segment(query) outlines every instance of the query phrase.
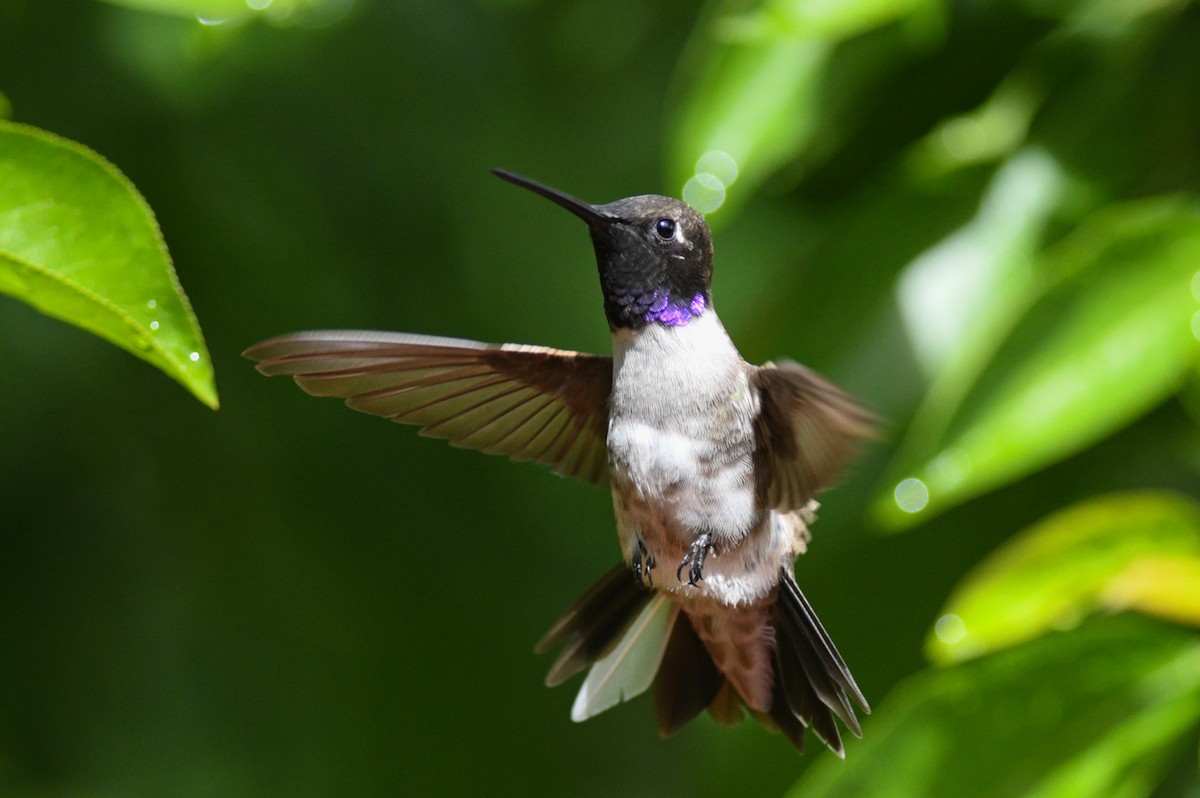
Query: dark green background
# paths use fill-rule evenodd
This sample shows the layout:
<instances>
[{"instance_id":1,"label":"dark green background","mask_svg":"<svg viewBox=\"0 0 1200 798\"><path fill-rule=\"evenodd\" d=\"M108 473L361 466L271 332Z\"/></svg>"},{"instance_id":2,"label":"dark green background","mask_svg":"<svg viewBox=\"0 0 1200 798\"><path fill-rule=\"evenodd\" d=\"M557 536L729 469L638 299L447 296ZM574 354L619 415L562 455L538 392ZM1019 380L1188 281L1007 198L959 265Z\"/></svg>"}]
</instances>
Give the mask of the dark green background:
<instances>
[{"instance_id":1,"label":"dark green background","mask_svg":"<svg viewBox=\"0 0 1200 798\"><path fill-rule=\"evenodd\" d=\"M0 85L17 119L87 144L121 167L152 204L212 352L223 408L212 414L158 372L107 344L5 299L0 316L0 788L12 795L782 795L805 764L784 741L749 722L729 731L704 718L668 741L658 740L646 696L578 726L567 718L575 685L547 691L532 644L563 607L618 558L608 496L537 468L457 450L260 377L238 353L265 336L310 327L380 328L607 352L609 345L588 239L577 219L487 174L501 165L598 202L645 192L680 193L664 176L666 131L691 78L680 54L698 19L693 3L626 0L506 3L364 1L336 25L316 29L253 24L235 33L97 3L0 0ZM1179 438L1183 410L1171 403L1089 451L893 538L873 535L864 507L922 389L893 303L894 278L904 264L971 217L989 173L973 169L926 192L897 179L902 152L944 117L979 106L1005 71L1052 26L1029 5L958 3L944 43L903 62L835 118L842 141L817 170L770 180L736 216L718 220L715 305L748 360L793 356L830 375L891 421L839 490L829 494L798 577L872 702L922 664L920 642L957 577L1009 535L1064 504L1106 490L1157 484L1200 494L1193 436ZM1120 197L1196 188L1200 14L1189 8L1144 70L1111 85L1111 125L1043 119L1042 132L1061 158ZM857 44L827 87L832 107L855 82ZM1050 71L1068 85L1082 68L1068 59ZM1159 70L1193 78L1162 83Z\"/></svg>"}]
</instances>

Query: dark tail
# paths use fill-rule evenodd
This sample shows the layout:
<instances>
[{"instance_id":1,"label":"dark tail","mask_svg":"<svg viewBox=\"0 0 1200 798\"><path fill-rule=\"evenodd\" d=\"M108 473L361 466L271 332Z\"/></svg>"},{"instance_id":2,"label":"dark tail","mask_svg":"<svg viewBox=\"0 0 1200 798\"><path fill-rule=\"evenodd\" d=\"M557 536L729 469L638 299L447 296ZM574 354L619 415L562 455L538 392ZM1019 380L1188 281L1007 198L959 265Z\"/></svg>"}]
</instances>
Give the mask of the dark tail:
<instances>
[{"instance_id":1,"label":"dark tail","mask_svg":"<svg viewBox=\"0 0 1200 798\"><path fill-rule=\"evenodd\" d=\"M862 737L862 732L849 699L853 698L865 714L871 710L844 661L810 605L790 575L785 570L782 575L775 607L775 637L776 679L770 717L797 749L803 751L803 727L811 727L818 738L837 754L844 757L844 749L834 718L835 714L855 736Z\"/></svg>"},{"instance_id":2,"label":"dark tail","mask_svg":"<svg viewBox=\"0 0 1200 798\"><path fill-rule=\"evenodd\" d=\"M751 712L764 726L783 733L801 753L804 749L804 728L809 726L820 739L841 757L845 754L834 716L858 737L862 733L849 698L869 714L869 707L840 655L792 578L784 571L773 610L775 672L771 706L768 713ZM566 610L535 648L541 654L559 643L566 643L545 679L548 685L557 685L594 663L617 645L633 621L655 593L636 580L624 563L613 568ZM663 737L672 734L707 708L721 724L736 724L743 715L744 700L720 671L685 611L674 619L654 682L657 725Z\"/></svg>"}]
</instances>

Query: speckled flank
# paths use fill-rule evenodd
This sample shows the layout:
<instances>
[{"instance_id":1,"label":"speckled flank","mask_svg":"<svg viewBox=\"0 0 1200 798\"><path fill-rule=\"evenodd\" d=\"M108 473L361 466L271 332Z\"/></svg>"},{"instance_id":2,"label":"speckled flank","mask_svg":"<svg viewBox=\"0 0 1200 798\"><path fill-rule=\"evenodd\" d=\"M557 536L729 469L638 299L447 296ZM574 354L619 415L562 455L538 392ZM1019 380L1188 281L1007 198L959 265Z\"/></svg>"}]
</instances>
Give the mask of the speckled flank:
<instances>
[{"instance_id":1,"label":"speckled flank","mask_svg":"<svg viewBox=\"0 0 1200 798\"><path fill-rule=\"evenodd\" d=\"M775 642L770 617L771 608L776 601L777 591L772 591L766 598L752 606L731 607L704 597L677 599L690 619L697 634L712 657L718 668L732 684L750 709L765 713L770 710L774 677L773 653Z\"/></svg>"}]
</instances>

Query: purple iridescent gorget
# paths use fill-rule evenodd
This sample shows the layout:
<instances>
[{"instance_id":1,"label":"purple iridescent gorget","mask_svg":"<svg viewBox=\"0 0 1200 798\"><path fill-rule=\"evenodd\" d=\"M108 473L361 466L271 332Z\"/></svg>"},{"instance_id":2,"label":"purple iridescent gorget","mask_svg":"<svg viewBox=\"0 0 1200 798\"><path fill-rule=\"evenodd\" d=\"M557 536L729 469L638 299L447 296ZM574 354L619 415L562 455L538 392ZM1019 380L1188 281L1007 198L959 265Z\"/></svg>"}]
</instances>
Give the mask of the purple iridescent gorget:
<instances>
[{"instance_id":1,"label":"purple iridescent gorget","mask_svg":"<svg viewBox=\"0 0 1200 798\"><path fill-rule=\"evenodd\" d=\"M673 301L668 293L655 291L654 300L643 317L648 324L655 322L674 327L684 326L703 313L707 306L706 296L702 293L697 293L685 304Z\"/></svg>"}]
</instances>

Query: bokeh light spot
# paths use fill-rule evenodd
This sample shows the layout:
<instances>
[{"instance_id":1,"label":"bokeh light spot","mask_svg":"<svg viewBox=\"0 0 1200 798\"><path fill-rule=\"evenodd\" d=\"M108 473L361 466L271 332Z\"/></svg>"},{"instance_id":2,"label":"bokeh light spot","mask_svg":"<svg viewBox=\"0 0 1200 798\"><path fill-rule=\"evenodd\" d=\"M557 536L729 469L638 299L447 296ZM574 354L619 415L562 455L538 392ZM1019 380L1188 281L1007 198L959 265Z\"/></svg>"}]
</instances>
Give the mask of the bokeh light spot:
<instances>
[{"instance_id":1,"label":"bokeh light spot","mask_svg":"<svg viewBox=\"0 0 1200 798\"><path fill-rule=\"evenodd\" d=\"M714 175L707 173L699 173L688 180L683 189L683 201L700 213L709 213L715 211L724 203L726 195L725 184Z\"/></svg>"},{"instance_id":2,"label":"bokeh light spot","mask_svg":"<svg viewBox=\"0 0 1200 798\"><path fill-rule=\"evenodd\" d=\"M908 478L901 481L894 490L894 498L901 510L910 513L915 513L924 509L928 503L929 493L926 483L916 478Z\"/></svg>"},{"instance_id":3,"label":"bokeh light spot","mask_svg":"<svg viewBox=\"0 0 1200 798\"><path fill-rule=\"evenodd\" d=\"M945 614L936 621L934 630L937 637L943 644L953 645L961 641L966 636L966 626L962 619L955 614Z\"/></svg>"},{"instance_id":4,"label":"bokeh light spot","mask_svg":"<svg viewBox=\"0 0 1200 798\"><path fill-rule=\"evenodd\" d=\"M719 150L710 150L702 155L696 162L695 171L696 175L705 174L712 175L726 187L732 185L737 179L739 172L739 166L733 156L726 152Z\"/></svg>"}]
</instances>

